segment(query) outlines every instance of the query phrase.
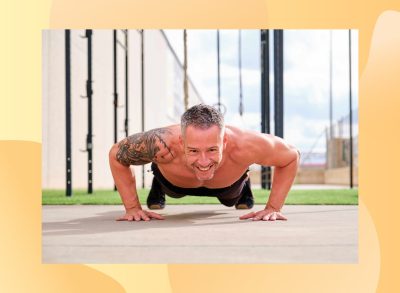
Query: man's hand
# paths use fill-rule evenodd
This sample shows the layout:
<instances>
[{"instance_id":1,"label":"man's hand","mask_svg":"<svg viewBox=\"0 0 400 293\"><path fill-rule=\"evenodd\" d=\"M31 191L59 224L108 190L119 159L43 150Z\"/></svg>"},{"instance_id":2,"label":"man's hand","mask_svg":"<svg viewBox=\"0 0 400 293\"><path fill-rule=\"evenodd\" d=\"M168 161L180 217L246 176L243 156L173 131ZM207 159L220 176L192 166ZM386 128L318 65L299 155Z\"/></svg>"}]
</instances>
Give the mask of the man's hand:
<instances>
[{"instance_id":1,"label":"man's hand","mask_svg":"<svg viewBox=\"0 0 400 293\"><path fill-rule=\"evenodd\" d=\"M142 210L141 208L135 208L127 211L126 211L125 215L121 217L116 219L116 221L142 221L140 220L146 221L150 221L151 219L164 220L164 218L160 215L154 212Z\"/></svg>"},{"instance_id":2,"label":"man's hand","mask_svg":"<svg viewBox=\"0 0 400 293\"><path fill-rule=\"evenodd\" d=\"M251 219L254 221L258 221L261 220L266 221L285 220L286 222L287 218L284 216L283 216L281 212L275 211L271 209L268 208L261 211L256 212L252 212L242 216L239 218L240 220Z\"/></svg>"}]
</instances>

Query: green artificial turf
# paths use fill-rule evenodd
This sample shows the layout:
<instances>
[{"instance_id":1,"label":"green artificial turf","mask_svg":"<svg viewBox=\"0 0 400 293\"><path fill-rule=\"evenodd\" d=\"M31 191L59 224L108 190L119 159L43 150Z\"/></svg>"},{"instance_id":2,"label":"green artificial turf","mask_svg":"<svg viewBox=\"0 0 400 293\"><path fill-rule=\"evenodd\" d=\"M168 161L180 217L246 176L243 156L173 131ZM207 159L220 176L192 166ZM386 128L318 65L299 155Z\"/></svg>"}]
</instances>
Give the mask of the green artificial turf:
<instances>
[{"instance_id":1,"label":"green artificial turf","mask_svg":"<svg viewBox=\"0 0 400 293\"><path fill-rule=\"evenodd\" d=\"M332 190L291 190L285 204L302 205L358 205L358 189L336 189ZM65 190L42 190L42 201L43 205L73 205L77 204L88 205L118 205L122 204L119 194L115 191L111 190L95 190L93 194L88 194L83 190L74 190L72 197L65 197ZM178 199L167 197L167 204L220 204L216 198L209 197L188 196ZM268 190L255 189L253 192L256 204L265 204L269 193ZM148 189L139 189L138 191L140 202L145 205L148 192Z\"/></svg>"}]
</instances>

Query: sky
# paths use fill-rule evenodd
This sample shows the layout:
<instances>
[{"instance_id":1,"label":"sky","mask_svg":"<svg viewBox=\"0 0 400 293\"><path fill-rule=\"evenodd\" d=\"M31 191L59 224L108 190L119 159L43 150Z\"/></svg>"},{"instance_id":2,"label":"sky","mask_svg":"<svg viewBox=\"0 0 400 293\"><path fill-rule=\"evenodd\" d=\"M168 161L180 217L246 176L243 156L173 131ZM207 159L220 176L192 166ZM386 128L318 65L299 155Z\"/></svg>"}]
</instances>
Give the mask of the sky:
<instances>
[{"instance_id":1,"label":"sky","mask_svg":"<svg viewBox=\"0 0 400 293\"><path fill-rule=\"evenodd\" d=\"M325 153L325 130L329 125L330 69L330 41L332 36L332 86L333 118L334 122L347 115L349 111L349 59L348 30L284 30L284 139L298 148L304 153L311 151ZM242 84L242 92L244 107L244 115L239 115L239 30L220 30L220 65L221 101L226 107L225 119L227 124L235 125L243 128L261 131L261 125L260 108L261 104L260 39L260 30L241 30ZM212 105L218 103L217 70L217 30L187 30L188 74L205 102ZM352 88L353 108L357 113L358 105L358 31L352 30ZM164 30L179 59L183 62L183 30ZM271 101L273 101L273 53L272 40L273 32L270 30L270 75ZM357 134L358 116L355 115L354 129ZM273 130L273 120L270 128Z\"/></svg>"}]
</instances>

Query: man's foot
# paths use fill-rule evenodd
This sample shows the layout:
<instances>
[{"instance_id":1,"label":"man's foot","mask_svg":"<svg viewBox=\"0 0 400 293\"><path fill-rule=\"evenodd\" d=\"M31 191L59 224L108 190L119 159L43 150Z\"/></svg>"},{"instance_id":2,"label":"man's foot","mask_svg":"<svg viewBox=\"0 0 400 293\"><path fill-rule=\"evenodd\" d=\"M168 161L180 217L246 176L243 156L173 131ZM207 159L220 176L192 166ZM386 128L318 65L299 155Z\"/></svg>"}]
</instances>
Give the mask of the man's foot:
<instances>
[{"instance_id":1,"label":"man's foot","mask_svg":"<svg viewBox=\"0 0 400 293\"><path fill-rule=\"evenodd\" d=\"M254 201L253 197L246 197L244 202L239 202L235 205L236 209L251 209L254 205Z\"/></svg>"},{"instance_id":2,"label":"man's foot","mask_svg":"<svg viewBox=\"0 0 400 293\"><path fill-rule=\"evenodd\" d=\"M147 205L149 209L154 210L159 210L164 208L165 206L165 195L161 188L161 186L158 181L154 178L153 179L152 186L150 190L149 194L147 198Z\"/></svg>"},{"instance_id":3,"label":"man's foot","mask_svg":"<svg viewBox=\"0 0 400 293\"><path fill-rule=\"evenodd\" d=\"M157 210L164 209L165 205L165 195L161 194L157 196L153 196L155 195L150 193L147 199L147 205L149 209L153 210Z\"/></svg>"},{"instance_id":4,"label":"man's foot","mask_svg":"<svg viewBox=\"0 0 400 293\"><path fill-rule=\"evenodd\" d=\"M251 209L254 205L254 200L252 192L250 187L250 183L249 180L248 180L242 191L242 195L238 202L235 205L236 209Z\"/></svg>"}]
</instances>

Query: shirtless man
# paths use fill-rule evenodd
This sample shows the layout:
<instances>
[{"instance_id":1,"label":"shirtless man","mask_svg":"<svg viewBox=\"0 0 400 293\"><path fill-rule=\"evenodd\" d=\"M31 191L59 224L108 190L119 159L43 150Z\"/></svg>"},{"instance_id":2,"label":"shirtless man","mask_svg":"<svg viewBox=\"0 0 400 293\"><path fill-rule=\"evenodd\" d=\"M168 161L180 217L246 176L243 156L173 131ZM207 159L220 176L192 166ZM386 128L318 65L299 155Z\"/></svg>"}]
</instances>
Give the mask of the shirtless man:
<instances>
[{"instance_id":1,"label":"shirtless man","mask_svg":"<svg viewBox=\"0 0 400 293\"><path fill-rule=\"evenodd\" d=\"M130 170L129 165L140 165L151 163L154 178L147 202L149 209L160 209L164 207L166 194L172 197L182 197L186 195L211 196L217 197L222 204L240 209L252 208L254 202L250 187L250 181L247 174L249 166L253 164L275 167L270 196L264 209L256 212L251 212L240 217L240 219L265 220L263 221L286 220L286 218L280 211L295 178L299 162L299 152L293 147L284 142L281 138L252 131L245 131L232 126L225 126L223 118L219 111L208 105L200 104L189 109L181 116L181 124L151 130L129 136L111 148L109 155L110 166L115 183L125 207L125 214L117 220L135 221L155 219L165 219L160 215L151 211L143 210L138 198L135 177Z\"/></svg>"}]
</instances>

